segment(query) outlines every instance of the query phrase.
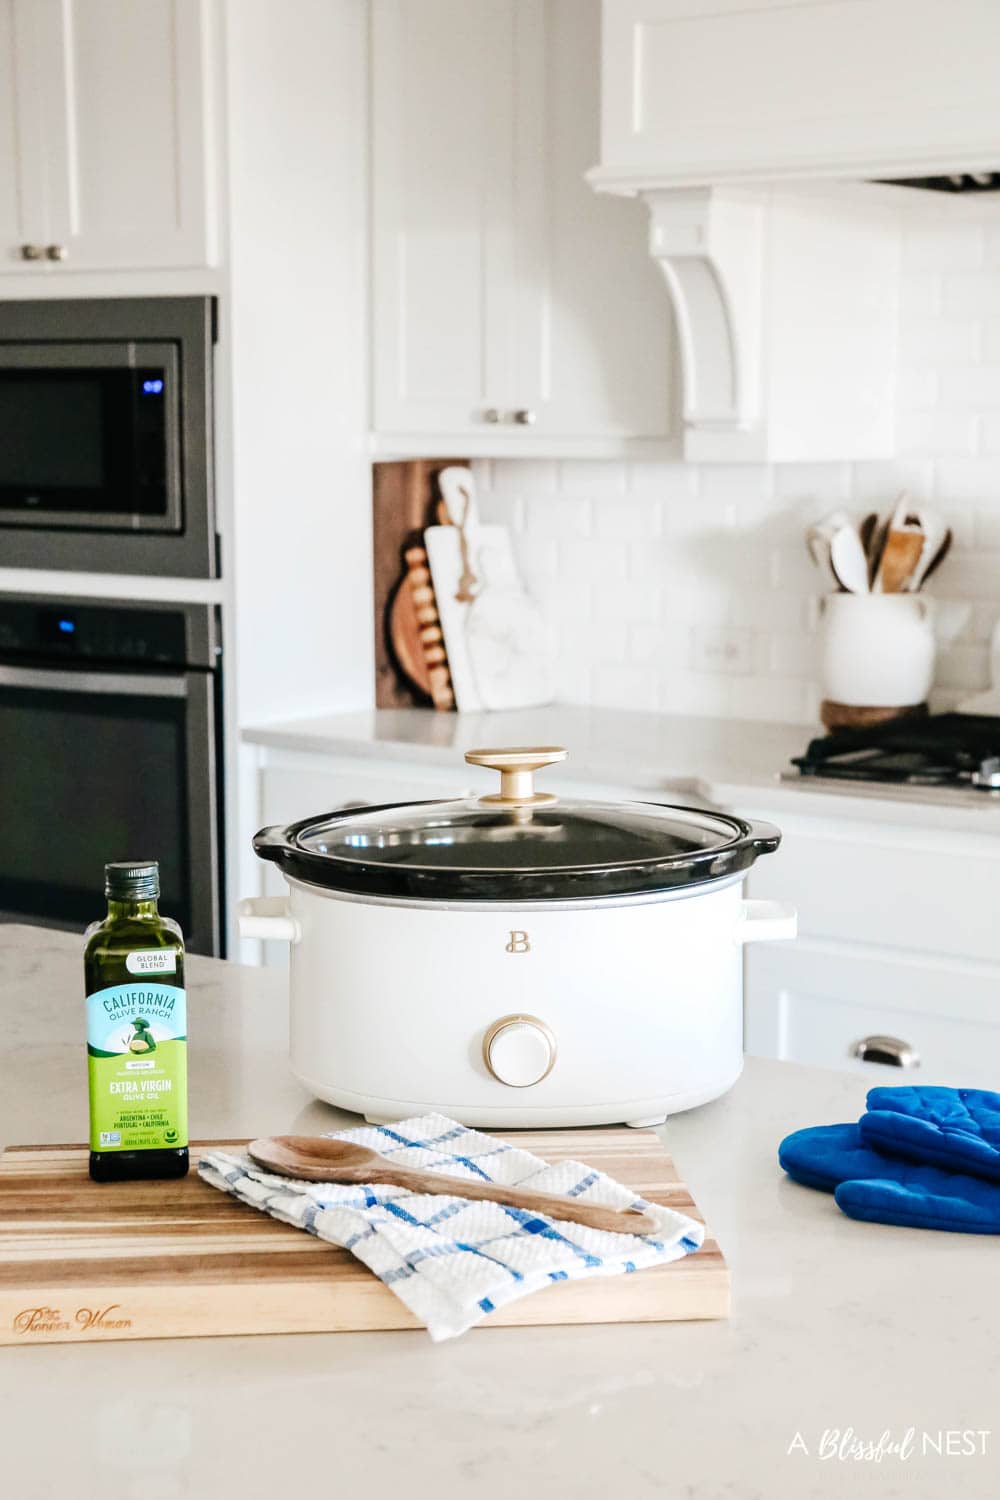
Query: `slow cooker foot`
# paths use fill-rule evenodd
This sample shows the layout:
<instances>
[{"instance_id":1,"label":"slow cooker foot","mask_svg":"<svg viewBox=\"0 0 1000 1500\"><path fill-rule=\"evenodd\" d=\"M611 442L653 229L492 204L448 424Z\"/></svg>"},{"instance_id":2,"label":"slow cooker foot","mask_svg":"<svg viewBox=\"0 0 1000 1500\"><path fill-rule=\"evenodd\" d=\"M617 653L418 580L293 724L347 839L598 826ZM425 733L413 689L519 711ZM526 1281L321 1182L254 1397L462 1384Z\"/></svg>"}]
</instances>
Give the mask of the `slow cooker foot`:
<instances>
[{"instance_id":1,"label":"slow cooker foot","mask_svg":"<svg viewBox=\"0 0 1000 1500\"><path fill-rule=\"evenodd\" d=\"M649 1128L658 1126L664 1124L667 1117L665 1113L653 1116L635 1119L624 1122L628 1128Z\"/></svg>"}]
</instances>

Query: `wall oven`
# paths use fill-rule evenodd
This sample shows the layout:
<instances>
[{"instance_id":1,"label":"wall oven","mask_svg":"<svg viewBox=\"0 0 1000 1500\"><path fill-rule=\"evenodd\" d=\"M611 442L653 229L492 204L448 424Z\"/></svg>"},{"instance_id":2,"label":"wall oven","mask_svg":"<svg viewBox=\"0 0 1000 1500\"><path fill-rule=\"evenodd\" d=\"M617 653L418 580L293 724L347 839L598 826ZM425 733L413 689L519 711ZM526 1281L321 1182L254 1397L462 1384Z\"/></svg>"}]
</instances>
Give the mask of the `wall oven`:
<instances>
[{"instance_id":1,"label":"wall oven","mask_svg":"<svg viewBox=\"0 0 1000 1500\"><path fill-rule=\"evenodd\" d=\"M103 864L109 860L158 859L161 872L161 909L181 923L193 951L220 956L223 951L221 676L220 625L216 606L5 595L0 604L0 918L79 930L102 911Z\"/></svg>"},{"instance_id":2,"label":"wall oven","mask_svg":"<svg viewBox=\"0 0 1000 1500\"><path fill-rule=\"evenodd\" d=\"M6 566L213 578L219 570L213 487L212 434L212 356L215 334L215 302L211 297L14 302L0 303L0 559Z\"/></svg>"}]
</instances>

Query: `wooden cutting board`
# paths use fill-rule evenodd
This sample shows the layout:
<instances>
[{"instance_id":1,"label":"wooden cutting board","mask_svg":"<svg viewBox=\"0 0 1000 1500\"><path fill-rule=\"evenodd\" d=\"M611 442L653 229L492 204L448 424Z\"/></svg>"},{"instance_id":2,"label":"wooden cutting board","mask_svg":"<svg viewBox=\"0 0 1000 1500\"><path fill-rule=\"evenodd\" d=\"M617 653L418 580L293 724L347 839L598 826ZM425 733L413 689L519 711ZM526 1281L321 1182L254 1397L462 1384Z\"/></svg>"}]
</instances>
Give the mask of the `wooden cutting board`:
<instances>
[{"instance_id":1,"label":"wooden cutting board","mask_svg":"<svg viewBox=\"0 0 1000 1500\"><path fill-rule=\"evenodd\" d=\"M201 1181L194 1169L199 1147L192 1145L192 1173L180 1182L93 1184L88 1175L88 1150L79 1146L11 1146L0 1159L0 1345L96 1340L415 1328L420 1324L391 1291L349 1253L274 1220ZM729 1310L729 1271L718 1245L709 1235L700 1251L673 1264L614 1277L555 1284L489 1316L480 1327L725 1318ZM515 1133L502 1137L547 1160L582 1159L630 1186L649 1199L702 1219L657 1135L650 1131L610 1128ZM202 1145L242 1148L243 1141Z\"/></svg>"}]
</instances>

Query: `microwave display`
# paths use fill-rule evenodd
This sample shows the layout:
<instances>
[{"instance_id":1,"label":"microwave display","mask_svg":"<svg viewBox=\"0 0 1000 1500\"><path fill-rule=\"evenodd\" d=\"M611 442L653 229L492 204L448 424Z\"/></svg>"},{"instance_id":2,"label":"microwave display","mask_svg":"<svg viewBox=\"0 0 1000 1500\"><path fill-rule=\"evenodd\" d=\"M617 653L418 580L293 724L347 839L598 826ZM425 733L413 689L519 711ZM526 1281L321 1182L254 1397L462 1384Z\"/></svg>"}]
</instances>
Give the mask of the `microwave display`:
<instances>
[{"instance_id":1,"label":"microwave display","mask_svg":"<svg viewBox=\"0 0 1000 1500\"><path fill-rule=\"evenodd\" d=\"M107 519L168 516L167 411L170 398L164 366L136 369L80 369L72 371L0 368L0 509L20 511L28 522L35 513L103 514Z\"/></svg>"}]
</instances>

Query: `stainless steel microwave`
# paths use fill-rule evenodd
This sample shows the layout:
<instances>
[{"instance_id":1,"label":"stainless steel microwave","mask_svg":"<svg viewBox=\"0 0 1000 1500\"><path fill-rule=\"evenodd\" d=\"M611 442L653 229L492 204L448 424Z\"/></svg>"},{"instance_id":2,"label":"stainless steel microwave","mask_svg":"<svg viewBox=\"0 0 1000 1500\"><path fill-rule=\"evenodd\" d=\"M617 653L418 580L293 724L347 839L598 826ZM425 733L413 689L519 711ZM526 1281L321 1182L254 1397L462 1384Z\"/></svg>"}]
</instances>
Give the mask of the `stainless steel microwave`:
<instances>
[{"instance_id":1,"label":"stainless steel microwave","mask_svg":"<svg viewBox=\"0 0 1000 1500\"><path fill-rule=\"evenodd\" d=\"M159 298L16 301L0 304L0 565L193 577L217 577L219 566L213 483L212 362L216 323L214 298L166 297Z\"/></svg>"}]
</instances>

